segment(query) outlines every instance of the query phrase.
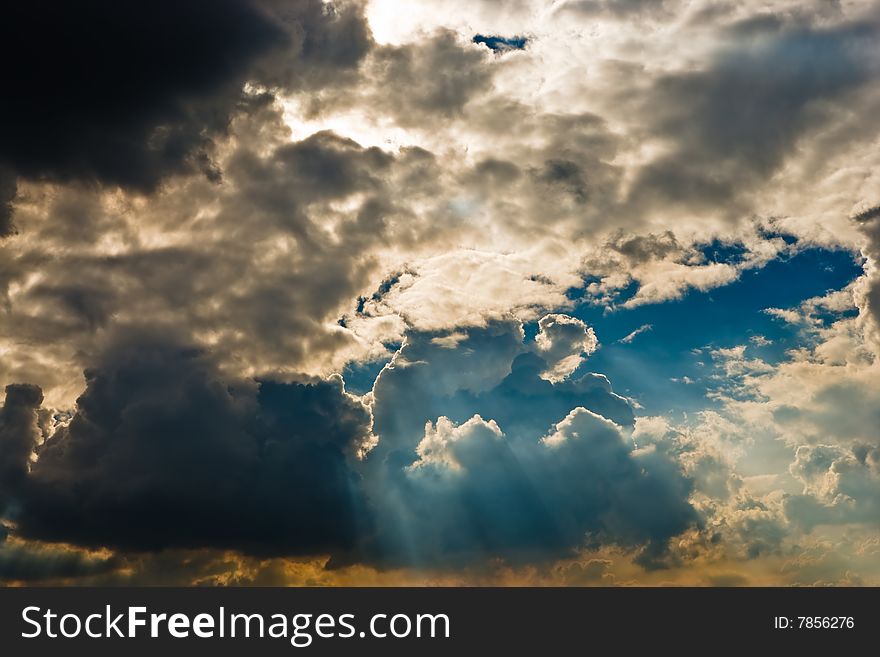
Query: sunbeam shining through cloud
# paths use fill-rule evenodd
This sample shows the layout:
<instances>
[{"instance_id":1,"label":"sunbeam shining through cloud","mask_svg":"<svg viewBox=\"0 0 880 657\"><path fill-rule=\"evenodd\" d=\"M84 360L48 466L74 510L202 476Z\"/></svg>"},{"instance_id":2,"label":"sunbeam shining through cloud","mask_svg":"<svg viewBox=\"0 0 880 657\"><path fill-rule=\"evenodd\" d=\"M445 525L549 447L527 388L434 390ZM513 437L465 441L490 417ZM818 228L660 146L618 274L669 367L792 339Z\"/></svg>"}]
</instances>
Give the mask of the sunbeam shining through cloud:
<instances>
[{"instance_id":1,"label":"sunbeam shining through cloud","mask_svg":"<svg viewBox=\"0 0 880 657\"><path fill-rule=\"evenodd\" d=\"M701 585L880 584L880 6L874 0L745 2L474 0L200 0L185 2L11 2L0 11L3 93L0 103L0 486L0 584L424 584Z\"/></svg>"}]
</instances>

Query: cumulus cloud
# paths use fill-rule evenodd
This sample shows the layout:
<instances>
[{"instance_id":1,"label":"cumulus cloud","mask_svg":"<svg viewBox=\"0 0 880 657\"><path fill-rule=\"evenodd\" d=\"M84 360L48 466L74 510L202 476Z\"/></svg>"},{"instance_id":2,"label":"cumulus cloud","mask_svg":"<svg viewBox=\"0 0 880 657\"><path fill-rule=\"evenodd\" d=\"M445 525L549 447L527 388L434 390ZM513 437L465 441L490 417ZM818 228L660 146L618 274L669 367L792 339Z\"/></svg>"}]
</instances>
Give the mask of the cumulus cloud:
<instances>
[{"instance_id":1,"label":"cumulus cloud","mask_svg":"<svg viewBox=\"0 0 880 657\"><path fill-rule=\"evenodd\" d=\"M587 404L631 424L631 411L598 374L553 384L540 376L548 365L523 344L518 323L473 330L453 347L421 335L406 343L373 390L374 429L368 407L344 391L341 379L295 383L223 379L209 353L133 327L110 343L86 376L86 387L72 416L45 431L40 390L34 386L9 386L1 415L2 459L0 483L16 540L63 542L87 547L142 551L176 548L232 549L255 555L333 554L341 565L358 558L379 564L451 564L496 557L544 560L572 552L590 541L614 543L642 555L647 566L662 563L669 539L697 521L687 500L691 485L672 460L653 450L636 450L622 426L582 405ZM46 568L46 579L98 572L109 564L85 562L73 554ZM458 410L484 408L512 428L507 436L497 422L472 414L461 425L442 415L426 423L423 418L445 405ZM4 549L15 578L35 579L39 561L21 562L22 548ZM484 340L481 357L498 368L494 374L472 362L468 389L467 349ZM423 381L437 381L433 390L394 377L420 366L427 369ZM422 424L411 436L400 423L388 424L408 404L411 415L405 422ZM420 393L407 401L398 396L405 390ZM437 511L429 520L425 508Z\"/></svg>"},{"instance_id":2,"label":"cumulus cloud","mask_svg":"<svg viewBox=\"0 0 880 657\"><path fill-rule=\"evenodd\" d=\"M809 529L817 525L873 522L880 512L880 451L877 446L859 445L849 450L836 445L824 445L798 446L790 472L804 485L804 494L792 496L786 500L786 512L793 521Z\"/></svg>"},{"instance_id":3,"label":"cumulus cloud","mask_svg":"<svg viewBox=\"0 0 880 657\"><path fill-rule=\"evenodd\" d=\"M463 423L475 414L497 421L508 435L534 438L543 434L549 426L577 406L586 407L626 427L633 423L632 409L624 398L614 393L607 378L600 374L587 373L572 379L549 380L544 376L549 364L539 354L534 342L524 343L521 325L515 321L490 323L486 328L473 328L457 339L455 350L446 349L434 334L409 333L404 344L378 376L372 391L374 430L380 442L370 458L375 459L390 451L399 451L407 458L412 455L424 434L424 425L442 415ZM582 336L587 336L583 324L572 320Z\"/></svg>"},{"instance_id":4,"label":"cumulus cloud","mask_svg":"<svg viewBox=\"0 0 880 657\"><path fill-rule=\"evenodd\" d=\"M549 436L517 439L505 435L497 422L475 415L459 425L443 416L427 424L416 450L416 457L391 483L383 523L388 523L380 538L391 559L419 562L426 560L452 563L472 560L474 555L505 557L512 560L552 558L567 554L592 541L598 544L610 543L638 550L646 566L662 559L668 540L697 521L687 499L689 484L673 463L652 450L637 452L619 425L579 406L557 423Z\"/></svg>"},{"instance_id":5,"label":"cumulus cloud","mask_svg":"<svg viewBox=\"0 0 880 657\"><path fill-rule=\"evenodd\" d=\"M548 363L548 368L542 375L551 381L559 381L568 377L583 363L585 358L594 352L598 347L598 341L592 328L579 319L559 314L550 314L541 318L538 323L539 330L535 338L535 350Z\"/></svg>"},{"instance_id":6,"label":"cumulus cloud","mask_svg":"<svg viewBox=\"0 0 880 657\"><path fill-rule=\"evenodd\" d=\"M25 538L144 550L172 547L227 547L255 553L291 554L349 548L357 538L364 500L350 463L369 437L369 411L343 392L341 380L298 384L222 380L207 354L148 334L121 337L86 374L86 386L71 420L38 446L34 427L40 401L39 389L10 386L3 410L3 488L15 503L12 512L16 534ZM37 459L28 465L29 451L36 450Z\"/></svg>"},{"instance_id":7,"label":"cumulus cloud","mask_svg":"<svg viewBox=\"0 0 880 657\"><path fill-rule=\"evenodd\" d=\"M19 203L17 214L24 230L6 253L15 263L0 267L0 280L4 284L7 311L0 319L8 352L0 367L6 380L38 382L54 405L71 402L78 391L69 388L97 348L102 328L148 316L190 335L190 340L211 348L237 376L277 371L329 374L351 358L373 357L385 351L380 340L370 338L391 313L384 313L368 326L354 321L350 329L339 322L342 315L353 314L359 295L385 273L380 255L387 232L432 230L395 203L388 180L407 176L422 163L405 152L397 156L325 131L294 142L288 142L277 105L260 100L253 116L242 118L233 128L240 136L259 125L264 132L252 148L243 145L224 158L225 178L221 187L194 178L179 183L138 211L115 196L94 200L79 191L28 190L28 202ZM43 346L37 354L29 346L29 341L38 336ZM77 222L84 232L71 231L71 222ZM79 273L74 281L68 274L72 267ZM388 338L400 340L400 329Z\"/></svg>"},{"instance_id":8,"label":"cumulus cloud","mask_svg":"<svg viewBox=\"0 0 880 657\"><path fill-rule=\"evenodd\" d=\"M537 274L531 259L521 253L508 255L476 250L458 250L453 252L424 259L401 276L386 294L365 304L364 311L375 316L398 314L414 329L431 331L460 326L479 326L494 320L502 320L512 315L522 320L533 319L549 308L565 306L569 303L564 294L567 283L576 283L577 279L572 272L559 271Z\"/></svg>"},{"instance_id":9,"label":"cumulus cloud","mask_svg":"<svg viewBox=\"0 0 880 657\"><path fill-rule=\"evenodd\" d=\"M716 240L683 242L673 232L634 234L618 230L609 236L601 248L588 249L580 269L589 282L585 287L585 291L594 303L615 307L631 308L681 298L691 291L706 291L737 281L744 272L761 268L769 262L795 250L780 237L765 238L760 234L764 229L759 225L749 225L735 235ZM719 257L710 255L714 245L730 249L739 255L733 257Z\"/></svg>"}]
</instances>

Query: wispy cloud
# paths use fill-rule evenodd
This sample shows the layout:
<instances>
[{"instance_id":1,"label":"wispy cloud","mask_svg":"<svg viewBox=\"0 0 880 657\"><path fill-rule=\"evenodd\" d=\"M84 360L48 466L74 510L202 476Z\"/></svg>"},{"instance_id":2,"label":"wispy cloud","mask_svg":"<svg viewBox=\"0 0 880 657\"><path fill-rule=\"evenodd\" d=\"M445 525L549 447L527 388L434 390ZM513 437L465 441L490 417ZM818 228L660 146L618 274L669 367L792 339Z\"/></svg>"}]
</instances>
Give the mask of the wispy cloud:
<instances>
[{"instance_id":1,"label":"wispy cloud","mask_svg":"<svg viewBox=\"0 0 880 657\"><path fill-rule=\"evenodd\" d=\"M625 344L631 344L635 338L642 334L653 330L653 324L644 324L637 328L627 335L617 341L618 343Z\"/></svg>"}]
</instances>

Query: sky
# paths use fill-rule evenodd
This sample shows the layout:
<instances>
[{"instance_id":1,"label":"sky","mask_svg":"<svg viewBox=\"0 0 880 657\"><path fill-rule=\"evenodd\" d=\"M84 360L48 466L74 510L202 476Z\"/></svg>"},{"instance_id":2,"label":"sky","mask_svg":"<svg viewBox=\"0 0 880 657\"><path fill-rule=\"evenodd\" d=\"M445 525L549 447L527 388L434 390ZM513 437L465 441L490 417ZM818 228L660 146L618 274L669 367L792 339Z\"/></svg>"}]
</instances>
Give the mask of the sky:
<instances>
[{"instance_id":1,"label":"sky","mask_svg":"<svg viewBox=\"0 0 880 657\"><path fill-rule=\"evenodd\" d=\"M880 119L880 4L872 0L511 0L344 0L38 1L6 3L0 25L3 95L0 101L0 471L0 584L367 585L880 585Z\"/></svg>"}]
</instances>

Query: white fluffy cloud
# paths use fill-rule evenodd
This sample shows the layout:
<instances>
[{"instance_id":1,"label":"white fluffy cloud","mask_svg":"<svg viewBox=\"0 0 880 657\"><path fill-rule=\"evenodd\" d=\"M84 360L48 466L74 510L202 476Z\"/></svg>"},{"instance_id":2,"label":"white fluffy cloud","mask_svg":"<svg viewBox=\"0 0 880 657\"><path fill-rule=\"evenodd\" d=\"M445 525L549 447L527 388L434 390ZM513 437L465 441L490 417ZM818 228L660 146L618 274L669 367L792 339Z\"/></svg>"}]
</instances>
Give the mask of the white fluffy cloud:
<instances>
[{"instance_id":1,"label":"white fluffy cloud","mask_svg":"<svg viewBox=\"0 0 880 657\"><path fill-rule=\"evenodd\" d=\"M579 319L559 314L550 314L541 318L538 323L539 331L535 338L535 350L547 362L548 368L543 375L550 381L563 380L575 371L587 357L597 349L599 344L594 330Z\"/></svg>"}]
</instances>

